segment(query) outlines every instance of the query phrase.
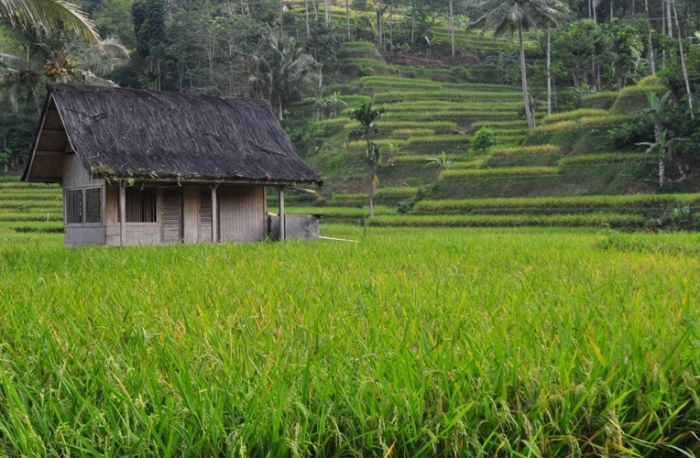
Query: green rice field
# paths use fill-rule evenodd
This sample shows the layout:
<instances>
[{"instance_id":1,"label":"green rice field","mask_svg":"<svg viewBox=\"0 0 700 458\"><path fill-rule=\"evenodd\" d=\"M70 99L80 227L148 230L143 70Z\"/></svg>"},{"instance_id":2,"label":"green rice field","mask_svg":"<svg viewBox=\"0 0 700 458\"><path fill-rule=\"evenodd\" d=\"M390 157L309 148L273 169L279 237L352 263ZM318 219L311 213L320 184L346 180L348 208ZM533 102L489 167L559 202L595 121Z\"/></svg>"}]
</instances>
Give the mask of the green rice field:
<instances>
[{"instance_id":1,"label":"green rice field","mask_svg":"<svg viewBox=\"0 0 700 458\"><path fill-rule=\"evenodd\" d=\"M355 242L334 241L146 247L63 249L61 234L17 232L13 226L44 227L38 223L0 223L0 456L336 456L691 457L700 452L700 330L699 236L694 234L627 234L588 229L527 228L507 229L380 228L325 224L321 234Z\"/></svg>"}]
</instances>

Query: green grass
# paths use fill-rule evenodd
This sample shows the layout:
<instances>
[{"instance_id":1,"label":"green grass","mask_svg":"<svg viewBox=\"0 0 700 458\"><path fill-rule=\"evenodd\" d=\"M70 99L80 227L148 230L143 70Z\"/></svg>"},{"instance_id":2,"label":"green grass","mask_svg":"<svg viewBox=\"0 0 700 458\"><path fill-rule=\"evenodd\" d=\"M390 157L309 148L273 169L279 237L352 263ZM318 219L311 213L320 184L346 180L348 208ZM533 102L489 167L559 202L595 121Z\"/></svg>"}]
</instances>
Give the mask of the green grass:
<instances>
[{"instance_id":1,"label":"green grass","mask_svg":"<svg viewBox=\"0 0 700 458\"><path fill-rule=\"evenodd\" d=\"M658 159L653 155L641 153L603 153L599 154L588 154L569 157L565 157L559 160L559 166L572 165L605 164L645 163L650 163L657 162Z\"/></svg>"},{"instance_id":2,"label":"green grass","mask_svg":"<svg viewBox=\"0 0 700 458\"><path fill-rule=\"evenodd\" d=\"M548 116L545 117L542 121L543 124L554 124L559 123L563 121L568 121L577 120L581 118L586 117L607 116L609 111L602 109L580 109L577 110L559 113Z\"/></svg>"},{"instance_id":3,"label":"green grass","mask_svg":"<svg viewBox=\"0 0 700 458\"><path fill-rule=\"evenodd\" d=\"M409 121L389 120L382 118L376 124L382 129L393 129L426 128L448 130L457 128L457 123L450 121L426 121L422 122L418 121Z\"/></svg>"},{"instance_id":4,"label":"green grass","mask_svg":"<svg viewBox=\"0 0 700 458\"><path fill-rule=\"evenodd\" d=\"M544 154L557 154L559 150L558 146L545 144L543 145L539 145L516 147L493 147L489 153L492 156L502 156L521 155Z\"/></svg>"},{"instance_id":5,"label":"green grass","mask_svg":"<svg viewBox=\"0 0 700 458\"><path fill-rule=\"evenodd\" d=\"M632 114L637 112L648 106L647 91L655 92L660 95L665 93L668 89L665 84L651 84L655 80L649 80L650 84L637 85L628 87L621 90L619 96L610 110L610 114Z\"/></svg>"},{"instance_id":6,"label":"green grass","mask_svg":"<svg viewBox=\"0 0 700 458\"><path fill-rule=\"evenodd\" d=\"M285 212L292 214L315 214L320 215L323 217L337 219L345 219L362 218L364 214L365 216L370 214L369 208L355 208L333 207L287 207ZM374 206L375 215L388 215L394 213L394 211L384 206ZM356 196L365 196L360 194Z\"/></svg>"},{"instance_id":7,"label":"green grass","mask_svg":"<svg viewBox=\"0 0 700 458\"><path fill-rule=\"evenodd\" d=\"M426 135L424 136L413 136L406 139L405 144L408 145L432 145L455 144L453 143L462 144L469 144L471 140L471 136L461 135Z\"/></svg>"},{"instance_id":8,"label":"green grass","mask_svg":"<svg viewBox=\"0 0 700 458\"><path fill-rule=\"evenodd\" d=\"M467 212L488 209L494 210L499 209L614 209L666 209L685 206L700 207L700 194L635 194L633 195L579 196L561 197L542 197L528 198L524 197L451 200L423 200L415 204L414 211L421 213L434 213Z\"/></svg>"},{"instance_id":9,"label":"green grass","mask_svg":"<svg viewBox=\"0 0 700 458\"><path fill-rule=\"evenodd\" d=\"M600 109L609 110L614 104L619 94L618 92L601 92L583 96L581 99L581 107L585 109Z\"/></svg>"},{"instance_id":10,"label":"green grass","mask_svg":"<svg viewBox=\"0 0 700 458\"><path fill-rule=\"evenodd\" d=\"M697 332L700 260L683 252L639 251L636 242L599 247L604 236L590 230L369 228L366 240L360 226L323 226L324 234L359 242L272 243L64 250L60 234L0 234L0 338L0 454L11 456L390 456L484 456L674 456L682 449L690 456L700 452L694 434L699 416L697 375L700 371L700 337ZM698 240L671 235L664 239L695 247ZM615 217L600 215L601 224Z\"/></svg>"},{"instance_id":11,"label":"green grass","mask_svg":"<svg viewBox=\"0 0 700 458\"><path fill-rule=\"evenodd\" d=\"M579 127L607 127L619 125L625 122L631 121L635 119L635 116L627 115L606 115L608 116L594 117L583 117L578 120Z\"/></svg>"},{"instance_id":12,"label":"green grass","mask_svg":"<svg viewBox=\"0 0 700 458\"><path fill-rule=\"evenodd\" d=\"M419 128L407 128L405 129L396 129L392 131L391 136L396 137L406 138L412 136L431 136L435 135L435 129Z\"/></svg>"},{"instance_id":13,"label":"green grass","mask_svg":"<svg viewBox=\"0 0 700 458\"><path fill-rule=\"evenodd\" d=\"M370 224L374 226L387 227L525 227L529 226L552 227L610 227L619 228L640 227L645 223L646 217L639 215L604 213L592 214L535 215L438 215L378 216L370 220Z\"/></svg>"},{"instance_id":14,"label":"green grass","mask_svg":"<svg viewBox=\"0 0 700 458\"><path fill-rule=\"evenodd\" d=\"M444 180L470 178L493 177L533 176L552 175L556 175L559 170L555 167L510 167L508 168L469 169L449 169L442 171L439 178Z\"/></svg>"},{"instance_id":15,"label":"green grass","mask_svg":"<svg viewBox=\"0 0 700 458\"><path fill-rule=\"evenodd\" d=\"M405 100L434 100L438 99L443 100L481 100L488 101L493 99L497 99L501 100L506 99L517 100L517 94L513 93L495 92L489 92L446 90L441 90L437 91L398 91L377 93L374 97L377 102L385 102Z\"/></svg>"}]
</instances>

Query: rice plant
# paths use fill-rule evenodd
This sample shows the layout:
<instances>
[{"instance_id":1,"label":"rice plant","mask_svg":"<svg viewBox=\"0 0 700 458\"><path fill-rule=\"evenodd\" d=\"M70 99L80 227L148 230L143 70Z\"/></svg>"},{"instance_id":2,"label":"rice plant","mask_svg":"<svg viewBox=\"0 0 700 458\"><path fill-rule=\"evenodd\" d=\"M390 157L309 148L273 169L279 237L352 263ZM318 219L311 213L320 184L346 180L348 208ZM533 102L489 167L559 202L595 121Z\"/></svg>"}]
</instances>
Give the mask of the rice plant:
<instances>
[{"instance_id":1,"label":"rice plant","mask_svg":"<svg viewBox=\"0 0 700 458\"><path fill-rule=\"evenodd\" d=\"M621 195L549 197L536 197L532 198L524 197L453 200L424 200L417 203L414 207L414 211L435 213L446 212L466 212L483 209L525 209L529 208L548 209L664 209L676 207L690 206L695 207L700 206L700 194L635 194L631 195Z\"/></svg>"},{"instance_id":2,"label":"rice plant","mask_svg":"<svg viewBox=\"0 0 700 458\"><path fill-rule=\"evenodd\" d=\"M0 455L15 456L535 456L692 456L700 452L695 434L700 416L697 376L700 371L700 337L697 333L700 261L687 247L697 246L697 239L683 235L618 237L606 243L611 234L587 229L493 228L494 223L520 226L534 223L535 217L481 219L394 217L375 217L367 233L359 226L323 225L324 235L356 242L335 241L84 249L64 250L60 234L13 233L0 225ZM541 224L574 226L638 224L635 215L603 214L540 219ZM417 226L431 224L460 226L488 223L489 229L399 228L398 224Z\"/></svg>"},{"instance_id":3,"label":"rice plant","mask_svg":"<svg viewBox=\"0 0 700 458\"><path fill-rule=\"evenodd\" d=\"M516 147L495 147L491 149L490 154L492 156L505 156L520 155L543 154L556 154L560 151L558 146L549 144L542 144L544 145L539 145Z\"/></svg>"},{"instance_id":4,"label":"rice plant","mask_svg":"<svg viewBox=\"0 0 700 458\"><path fill-rule=\"evenodd\" d=\"M452 179L474 178L485 177L504 177L527 176L556 175L559 170L555 167L510 167L506 168L453 169L445 170L440 174L440 178L445 180Z\"/></svg>"},{"instance_id":5,"label":"rice plant","mask_svg":"<svg viewBox=\"0 0 700 458\"><path fill-rule=\"evenodd\" d=\"M658 158L652 155L641 153L602 153L598 154L588 154L569 157L565 157L559 160L559 166L570 165L610 164L618 164L637 163L641 164L658 162Z\"/></svg>"}]
</instances>

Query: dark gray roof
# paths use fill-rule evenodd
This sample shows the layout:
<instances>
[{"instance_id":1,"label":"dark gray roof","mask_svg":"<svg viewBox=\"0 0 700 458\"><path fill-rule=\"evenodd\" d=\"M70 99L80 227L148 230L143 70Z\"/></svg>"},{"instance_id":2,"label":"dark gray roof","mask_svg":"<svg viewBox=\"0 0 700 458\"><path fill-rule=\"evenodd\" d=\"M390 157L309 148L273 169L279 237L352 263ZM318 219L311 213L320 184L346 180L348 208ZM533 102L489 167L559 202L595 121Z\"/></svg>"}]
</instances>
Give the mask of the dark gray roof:
<instances>
[{"instance_id":1,"label":"dark gray roof","mask_svg":"<svg viewBox=\"0 0 700 458\"><path fill-rule=\"evenodd\" d=\"M302 161L266 101L247 98L228 98L178 93L66 84L50 84L48 90L54 100L70 143L85 167L94 172L121 177L128 177L195 178L284 182L310 182L321 183L321 178Z\"/></svg>"}]
</instances>

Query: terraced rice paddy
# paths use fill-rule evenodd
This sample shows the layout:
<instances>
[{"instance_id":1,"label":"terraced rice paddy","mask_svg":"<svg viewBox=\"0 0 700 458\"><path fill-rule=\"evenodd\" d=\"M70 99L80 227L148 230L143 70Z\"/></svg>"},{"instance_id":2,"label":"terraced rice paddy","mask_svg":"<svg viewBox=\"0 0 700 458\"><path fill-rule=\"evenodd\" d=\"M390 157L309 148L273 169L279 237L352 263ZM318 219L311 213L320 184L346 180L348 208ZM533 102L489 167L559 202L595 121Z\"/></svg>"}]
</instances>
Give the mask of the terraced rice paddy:
<instances>
[{"instance_id":1,"label":"terraced rice paddy","mask_svg":"<svg viewBox=\"0 0 700 458\"><path fill-rule=\"evenodd\" d=\"M366 240L358 226L323 225L323 234L359 242L272 243L64 250L60 235L20 234L0 228L0 455L19 456L155 456L694 456L698 449L700 337L697 328L700 266L697 235L648 236L551 229L369 229Z\"/></svg>"}]
</instances>

